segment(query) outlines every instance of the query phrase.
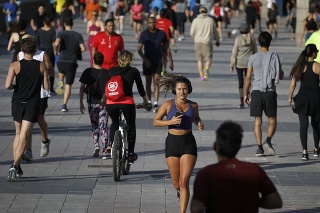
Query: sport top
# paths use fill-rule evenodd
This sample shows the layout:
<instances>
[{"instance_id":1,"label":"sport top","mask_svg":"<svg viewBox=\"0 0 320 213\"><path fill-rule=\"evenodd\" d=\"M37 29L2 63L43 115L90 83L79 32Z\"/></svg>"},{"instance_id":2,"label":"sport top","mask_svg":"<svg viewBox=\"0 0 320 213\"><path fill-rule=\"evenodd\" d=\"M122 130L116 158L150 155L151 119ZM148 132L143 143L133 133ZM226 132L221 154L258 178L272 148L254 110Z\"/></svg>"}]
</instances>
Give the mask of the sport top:
<instances>
[{"instance_id":1,"label":"sport top","mask_svg":"<svg viewBox=\"0 0 320 213\"><path fill-rule=\"evenodd\" d=\"M180 126L174 125L170 125L169 124L168 129L185 130L189 130L192 129L192 124L194 120L195 117L193 108L189 100L188 103L188 110L185 112L180 112L183 114ZM175 103L175 99L172 99L172 102L170 110L168 114L167 115L167 120L171 120L173 116L175 116L177 111L179 111L176 107Z\"/></svg>"},{"instance_id":2,"label":"sport top","mask_svg":"<svg viewBox=\"0 0 320 213\"><path fill-rule=\"evenodd\" d=\"M317 74L313 72L312 67L314 62L313 61L311 62L307 62L306 64L307 68L305 72L302 75L300 79L301 83L301 89L319 89L319 78Z\"/></svg>"},{"instance_id":3,"label":"sport top","mask_svg":"<svg viewBox=\"0 0 320 213\"><path fill-rule=\"evenodd\" d=\"M16 87L14 91L12 99L12 103L20 105L21 104L29 106L36 106L39 104L40 100L40 92L41 84L43 80L43 77L40 71L40 61L32 60L27 60L24 59L20 60L20 71L16 76Z\"/></svg>"}]
</instances>

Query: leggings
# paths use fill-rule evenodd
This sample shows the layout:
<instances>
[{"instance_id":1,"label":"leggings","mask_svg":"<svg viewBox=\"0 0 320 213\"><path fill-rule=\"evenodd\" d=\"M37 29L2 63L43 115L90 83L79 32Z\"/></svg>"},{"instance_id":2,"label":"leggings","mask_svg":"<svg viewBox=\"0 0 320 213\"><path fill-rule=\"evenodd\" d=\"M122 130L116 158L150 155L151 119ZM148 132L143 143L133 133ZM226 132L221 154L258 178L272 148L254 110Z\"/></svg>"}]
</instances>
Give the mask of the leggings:
<instances>
[{"instance_id":1,"label":"leggings","mask_svg":"<svg viewBox=\"0 0 320 213\"><path fill-rule=\"evenodd\" d=\"M185 27L186 17L185 13L176 13L177 19L177 25L179 33L182 35L185 33Z\"/></svg>"},{"instance_id":2,"label":"leggings","mask_svg":"<svg viewBox=\"0 0 320 213\"><path fill-rule=\"evenodd\" d=\"M100 148L99 141L99 137L100 135L101 139L103 145L103 148L106 148L108 136L108 126L107 128L108 120L108 116L105 105L99 104L88 104L88 110L90 118L92 131L92 135L95 146L96 147Z\"/></svg>"},{"instance_id":3,"label":"leggings","mask_svg":"<svg viewBox=\"0 0 320 213\"><path fill-rule=\"evenodd\" d=\"M308 119L308 115L306 115L298 114L300 126L300 138L303 150L307 150L307 138L309 121ZM311 116L311 124L313 129L314 147L317 148L319 147L319 137L320 133L319 128L319 121L315 121Z\"/></svg>"},{"instance_id":4,"label":"leggings","mask_svg":"<svg viewBox=\"0 0 320 213\"><path fill-rule=\"evenodd\" d=\"M126 121L127 127L127 133L128 149L129 153L134 153L134 150L136 138L136 126L135 122L136 118L136 109L135 104L107 104L107 111L112 121L112 123L110 127L110 141L113 141L116 130L118 130L120 121L119 120L120 110L122 110L124 116Z\"/></svg>"},{"instance_id":5,"label":"leggings","mask_svg":"<svg viewBox=\"0 0 320 213\"><path fill-rule=\"evenodd\" d=\"M238 68L236 67L238 78L239 85L239 89L243 89L244 83L244 76L246 76L247 70L247 68Z\"/></svg>"}]
</instances>

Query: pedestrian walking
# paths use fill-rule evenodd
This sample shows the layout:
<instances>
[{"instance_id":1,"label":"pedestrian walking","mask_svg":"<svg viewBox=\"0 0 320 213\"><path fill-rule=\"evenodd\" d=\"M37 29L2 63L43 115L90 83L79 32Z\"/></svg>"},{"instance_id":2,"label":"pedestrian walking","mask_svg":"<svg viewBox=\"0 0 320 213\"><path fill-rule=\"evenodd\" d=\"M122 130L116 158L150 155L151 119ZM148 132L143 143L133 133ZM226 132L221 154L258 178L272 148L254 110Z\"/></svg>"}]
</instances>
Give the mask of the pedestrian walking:
<instances>
[{"instance_id":1,"label":"pedestrian walking","mask_svg":"<svg viewBox=\"0 0 320 213\"><path fill-rule=\"evenodd\" d=\"M250 33L250 28L248 24L244 23L239 27L240 35L236 37L234 44L230 61L230 72L233 72L235 66L237 72L239 87L240 105L237 106L241 109L244 108L244 94L243 92L244 78L246 75L248 62L251 55L257 52L257 48L255 40L253 36L254 35Z\"/></svg>"},{"instance_id":2,"label":"pedestrian walking","mask_svg":"<svg viewBox=\"0 0 320 213\"><path fill-rule=\"evenodd\" d=\"M190 80L183 76L177 76L172 74L168 74L161 78L159 83L161 89L165 94L170 91L176 96L172 99L165 101L155 116L153 123L155 127L168 127L168 133L165 144L165 155L166 161L174 188L177 190L177 195L180 202L180 213L184 213L186 212L190 195L189 184L190 178L197 159L197 146L196 141L192 132L192 126L193 122L197 126L199 130L204 130L204 126L199 115L198 104L188 99L188 95L192 93L192 86ZM162 120L166 116L167 120Z\"/></svg>"},{"instance_id":3,"label":"pedestrian walking","mask_svg":"<svg viewBox=\"0 0 320 213\"><path fill-rule=\"evenodd\" d=\"M154 91L153 89L154 99L153 112L157 112L159 108L158 102L159 96L159 81L162 68L162 59L163 53L168 53L169 42L166 36L165 32L156 28L156 17L148 17L148 28L142 32L140 37L138 43L137 49L138 53L143 60L143 74L145 75L146 85L145 84L146 90L145 88L147 94L148 100L151 100L151 84L153 81ZM173 70L174 68L172 56L168 54L169 60L170 62L169 67Z\"/></svg>"},{"instance_id":4,"label":"pedestrian walking","mask_svg":"<svg viewBox=\"0 0 320 213\"><path fill-rule=\"evenodd\" d=\"M270 52L269 49L272 39L271 33L266 32L261 32L258 38L260 46L260 51L252 55L249 59L246 78L245 77L244 92L244 101L249 105L250 103L250 116L255 118L254 121L254 132L258 148L256 152L256 156L264 156L264 150L266 150L269 155L276 155L272 145L271 140L276 130L277 124L277 99L276 86L283 77L284 73L282 70L282 57L278 54L274 52ZM266 140L262 144L262 113L265 112L269 122ZM251 97L251 102L249 99L249 88L252 88ZM254 75L254 79L251 85L251 79Z\"/></svg>"},{"instance_id":5,"label":"pedestrian walking","mask_svg":"<svg viewBox=\"0 0 320 213\"><path fill-rule=\"evenodd\" d=\"M113 19L107 19L105 22L105 30L104 32L100 32L95 35L92 42L92 55L94 55L96 51L97 51L101 52L104 56L104 61L101 67L107 70L108 70L112 67L117 66L118 62L118 53L123 50L124 50L124 44L122 36L116 33L115 30L115 24Z\"/></svg>"},{"instance_id":6,"label":"pedestrian walking","mask_svg":"<svg viewBox=\"0 0 320 213\"><path fill-rule=\"evenodd\" d=\"M281 208L283 204L280 195L275 186L262 168L257 164L238 160L236 156L241 147L243 135L243 128L238 124L231 121L227 121L222 123L220 127L216 131L216 138L213 144L213 149L216 153L218 162L207 166L202 169L197 173L194 184L194 193L191 204L191 213L216 212L258 212L259 208L272 209ZM232 204L229 203L232 199Z\"/></svg>"},{"instance_id":7,"label":"pedestrian walking","mask_svg":"<svg viewBox=\"0 0 320 213\"><path fill-rule=\"evenodd\" d=\"M178 41L181 41L185 39L185 35L184 37L185 31L185 23L187 20L187 13L188 15L187 9L187 5L185 1L183 0L178 0L176 4L175 3L175 8L177 23L178 33L179 31L178 37Z\"/></svg>"},{"instance_id":8,"label":"pedestrian walking","mask_svg":"<svg viewBox=\"0 0 320 213\"><path fill-rule=\"evenodd\" d=\"M85 109L83 102L83 98L85 97L87 101L88 105L88 112L91 124L91 129L94 145L93 157L99 157L100 152L101 148L99 141L101 138L102 146L102 152L104 153L107 147L108 137L108 114L106 110L106 104L101 102L104 93L107 80L109 76L107 71L100 66L103 64L104 58L103 54L99 52L96 52L93 58L94 63L92 67L85 69L81 75L80 80L81 84L79 93L80 95L80 112L84 115ZM88 88L94 84L97 82L95 93L90 95Z\"/></svg>"},{"instance_id":9,"label":"pedestrian walking","mask_svg":"<svg viewBox=\"0 0 320 213\"><path fill-rule=\"evenodd\" d=\"M309 156L307 146L307 141L309 120L308 117L311 116L311 124L313 129L314 147L314 156L319 157L320 150L319 148L320 130L319 126L320 112L320 88L319 86L320 64L314 60L317 56L319 51L314 44L308 44L302 52L297 60L293 66L289 76L292 78L289 90L289 95L288 100L289 104L293 104L292 107L294 113L298 114L300 127L300 138L303 150L302 156L302 160L309 160ZM297 96L293 97L297 81L300 81L301 83Z\"/></svg>"},{"instance_id":10,"label":"pedestrian walking","mask_svg":"<svg viewBox=\"0 0 320 213\"><path fill-rule=\"evenodd\" d=\"M272 35L273 30L275 33L275 41L277 41L278 37L278 22L279 20L280 25L282 25L282 21L280 15L279 16L279 11L277 6L276 3L272 3L271 9L269 10L268 11L267 24L268 22L269 33ZM276 20L278 19L278 21Z\"/></svg>"},{"instance_id":11,"label":"pedestrian walking","mask_svg":"<svg viewBox=\"0 0 320 213\"><path fill-rule=\"evenodd\" d=\"M220 41L218 32L215 26L213 19L207 15L208 12L206 7L201 6L199 12L201 13L193 21L191 25L190 32L191 37L194 39L194 44L195 54L198 66L198 69L201 81L209 79L209 71L211 66L213 50L212 45L213 36L216 42L216 46L220 46ZM203 61L205 61L205 66L203 69Z\"/></svg>"}]
</instances>

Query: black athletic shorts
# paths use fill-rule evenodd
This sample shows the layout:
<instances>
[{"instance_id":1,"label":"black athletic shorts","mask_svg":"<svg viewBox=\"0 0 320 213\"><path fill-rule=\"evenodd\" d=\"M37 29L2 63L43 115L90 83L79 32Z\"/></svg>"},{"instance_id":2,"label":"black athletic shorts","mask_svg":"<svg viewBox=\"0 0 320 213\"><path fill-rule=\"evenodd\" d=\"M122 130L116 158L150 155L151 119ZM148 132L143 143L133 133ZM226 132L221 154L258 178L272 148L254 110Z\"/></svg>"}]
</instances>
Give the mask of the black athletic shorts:
<instances>
[{"instance_id":1,"label":"black athletic shorts","mask_svg":"<svg viewBox=\"0 0 320 213\"><path fill-rule=\"evenodd\" d=\"M36 106L28 106L12 104L12 112L13 120L17 122L22 122L22 120L25 120L33 123L37 123L38 121L39 114L40 110L40 105Z\"/></svg>"},{"instance_id":2,"label":"black athletic shorts","mask_svg":"<svg viewBox=\"0 0 320 213\"><path fill-rule=\"evenodd\" d=\"M151 67L147 68L143 63L143 74L145 75L160 74L161 74L162 68L162 62L157 65L151 65Z\"/></svg>"},{"instance_id":3,"label":"black athletic shorts","mask_svg":"<svg viewBox=\"0 0 320 213\"><path fill-rule=\"evenodd\" d=\"M59 62L58 60L57 64L57 68L58 66L59 73L63 73L65 75L66 83L67 84L72 85L74 82L76 71L78 64L77 63L63 62Z\"/></svg>"},{"instance_id":4,"label":"black athletic shorts","mask_svg":"<svg viewBox=\"0 0 320 213\"><path fill-rule=\"evenodd\" d=\"M182 135L175 135L168 133L168 135L166 139L165 150L165 156L166 158L171 157L180 157L185 154L189 154L193 155L197 157L197 148L196 141L192 132Z\"/></svg>"},{"instance_id":5,"label":"black athletic shorts","mask_svg":"<svg viewBox=\"0 0 320 213\"><path fill-rule=\"evenodd\" d=\"M273 91L266 92L262 92L258 90L253 90L251 94L250 112L250 116L255 117L262 117L263 110L264 111L266 116L269 117L276 117L277 115L277 93Z\"/></svg>"},{"instance_id":6,"label":"black athletic shorts","mask_svg":"<svg viewBox=\"0 0 320 213\"><path fill-rule=\"evenodd\" d=\"M46 110L48 106L48 97L44 98L41 98L40 101L40 108L39 115L44 115Z\"/></svg>"}]
</instances>

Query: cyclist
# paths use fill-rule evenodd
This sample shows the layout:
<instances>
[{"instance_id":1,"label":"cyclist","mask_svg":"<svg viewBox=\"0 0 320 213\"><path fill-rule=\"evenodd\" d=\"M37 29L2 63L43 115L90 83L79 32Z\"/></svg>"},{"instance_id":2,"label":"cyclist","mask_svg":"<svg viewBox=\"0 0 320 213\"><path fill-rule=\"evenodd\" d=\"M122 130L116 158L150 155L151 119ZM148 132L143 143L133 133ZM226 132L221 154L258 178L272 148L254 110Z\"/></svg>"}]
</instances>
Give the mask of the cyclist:
<instances>
[{"instance_id":1,"label":"cyclist","mask_svg":"<svg viewBox=\"0 0 320 213\"><path fill-rule=\"evenodd\" d=\"M136 108L133 96L132 88L135 81L139 93L143 100L142 106L144 107L149 105L149 104L139 70L135 68L130 66L130 65L133 60L134 56L132 52L125 50L120 52L118 59L118 66L109 69L108 73L109 75L109 80L112 76L121 75L123 82L123 88L125 95L114 101L107 99L107 103L106 107L108 114L112 121L110 128L110 138L109 143L107 148L107 152L110 153L113 139L115 132L119 127L119 120L120 110L122 111L126 121L127 125L127 132L128 150L129 154L128 159L129 163L133 163L137 159L137 155L134 152L135 143L136 139L136 126L135 122L136 116Z\"/></svg>"}]
</instances>

